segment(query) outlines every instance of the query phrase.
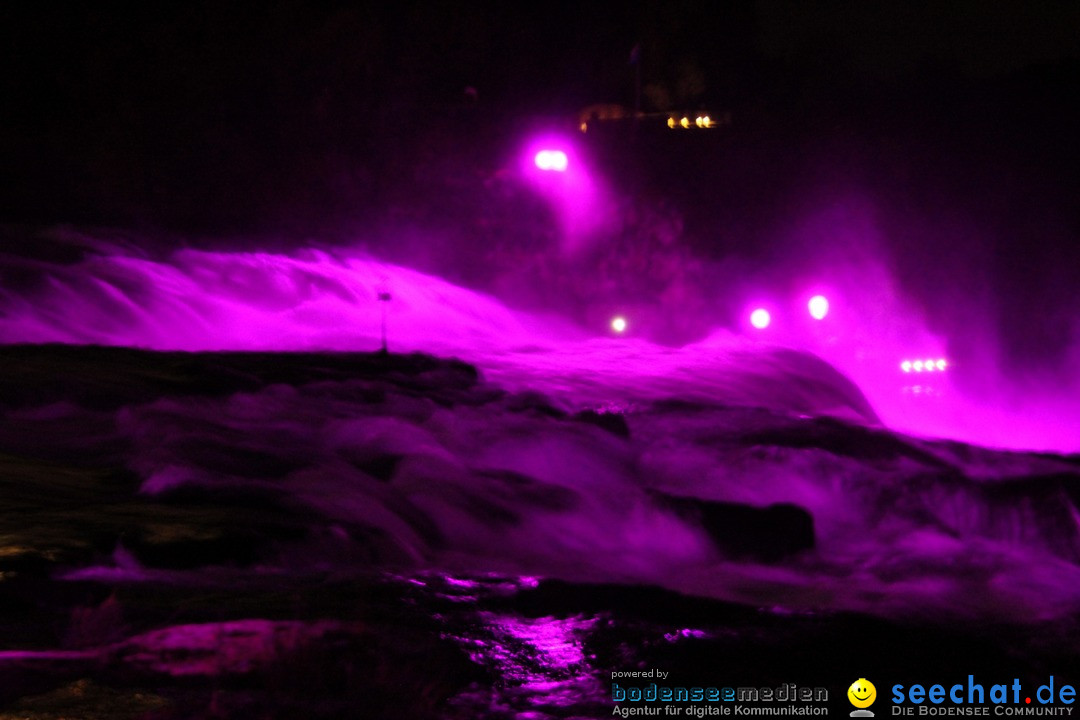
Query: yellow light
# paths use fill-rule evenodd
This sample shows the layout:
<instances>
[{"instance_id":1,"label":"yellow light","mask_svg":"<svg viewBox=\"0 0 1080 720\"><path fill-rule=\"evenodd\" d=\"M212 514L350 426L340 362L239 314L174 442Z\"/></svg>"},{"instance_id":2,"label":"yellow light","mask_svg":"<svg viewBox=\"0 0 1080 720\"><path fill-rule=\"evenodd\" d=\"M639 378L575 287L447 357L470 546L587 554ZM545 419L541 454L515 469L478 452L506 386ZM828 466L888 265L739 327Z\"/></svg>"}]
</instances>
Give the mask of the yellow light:
<instances>
[{"instance_id":1,"label":"yellow light","mask_svg":"<svg viewBox=\"0 0 1080 720\"><path fill-rule=\"evenodd\" d=\"M584 134L587 130L587 123L583 122L580 125L580 131Z\"/></svg>"},{"instance_id":2,"label":"yellow light","mask_svg":"<svg viewBox=\"0 0 1080 720\"><path fill-rule=\"evenodd\" d=\"M711 127L712 123L711 118L710 120L709 116L703 116L705 117L701 118L703 127L707 127L705 128Z\"/></svg>"},{"instance_id":3,"label":"yellow light","mask_svg":"<svg viewBox=\"0 0 1080 720\"><path fill-rule=\"evenodd\" d=\"M688 118L684 116L680 121L680 125L684 128L688 128L689 126L689 120Z\"/></svg>"},{"instance_id":4,"label":"yellow light","mask_svg":"<svg viewBox=\"0 0 1080 720\"><path fill-rule=\"evenodd\" d=\"M700 116L695 119L695 123L697 127L702 127L702 119Z\"/></svg>"},{"instance_id":5,"label":"yellow light","mask_svg":"<svg viewBox=\"0 0 1080 720\"><path fill-rule=\"evenodd\" d=\"M676 124L676 120L672 117L668 117L667 124L669 128L675 128Z\"/></svg>"}]
</instances>

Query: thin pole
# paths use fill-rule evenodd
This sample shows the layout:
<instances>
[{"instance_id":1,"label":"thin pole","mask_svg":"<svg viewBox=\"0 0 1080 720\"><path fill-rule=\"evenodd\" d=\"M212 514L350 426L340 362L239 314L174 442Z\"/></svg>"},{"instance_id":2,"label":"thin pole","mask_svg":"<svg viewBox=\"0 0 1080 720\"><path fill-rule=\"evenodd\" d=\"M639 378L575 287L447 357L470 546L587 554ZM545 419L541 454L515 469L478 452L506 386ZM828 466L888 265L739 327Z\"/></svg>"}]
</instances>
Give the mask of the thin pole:
<instances>
[{"instance_id":1,"label":"thin pole","mask_svg":"<svg viewBox=\"0 0 1080 720\"><path fill-rule=\"evenodd\" d=\"M391 301L392 297L389 292L379 292L377 298L382 306L381 321L381 342L382 340L381 352L384 354L388 353L387 328L387 304Z\"/></svg>"},{"instance_id":2,"label":"thin pole","mask_svg":"<svg viewBox=\"0 0 1080 720\"><path fill-rule=\"evenodd\" d=\"M634 117L632 126L636 134L638 128L640 123L641 109L641 44L637 43L631 51L631 60L634 66L635 72L635 87L634 110Z\"/></svg>"}]
</instances>

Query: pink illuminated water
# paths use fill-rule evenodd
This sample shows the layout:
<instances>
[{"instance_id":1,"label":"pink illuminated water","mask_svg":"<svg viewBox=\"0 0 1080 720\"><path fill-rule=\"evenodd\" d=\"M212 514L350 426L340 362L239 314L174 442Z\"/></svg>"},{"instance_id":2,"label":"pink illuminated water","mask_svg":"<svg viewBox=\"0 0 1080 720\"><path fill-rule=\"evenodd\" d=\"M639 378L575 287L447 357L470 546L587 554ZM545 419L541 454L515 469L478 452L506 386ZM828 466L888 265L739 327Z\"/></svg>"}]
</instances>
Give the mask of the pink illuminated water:
<instances>
[{"instance_id":1,"label":"pink illuminated water","mask_svg":"<svg viewBox=\"0 0 1080 720\"><path fill-rule=\"evenodd\" d=\"M754 327L768 327L770 345L719 328L703 340L678 348L658 346L640 338L594 336L575 327L573 321L516 312L496 299L426 274L369 258L308 251L291 255L181 250L161 261L123 252L92 254L74 265L39 265L36 284L0 288L0 343L51 342L126 346L164 350L375 350L380 346L383 303L376 301L380 292L389 292L386 325L390 349L458 356L481 367L489 378L509 387L537 389L574 406L683 397L761 406L790 411L880 418L887 426L909 432L1011 448L1074 450L1080 448L1080 420L1065 391L1054 399L962 395L951 380L958 370L935 372L936 401L913 403L896 365L913 336L924 349L943 344L920 328L901 306L866 320L852 302L831 302L830 323L805 328L787 320L779 324L761 307L750 316ZM775 355L776 347L808 350L847 374L870 401L874 413L863 412L827 367ZM913 361L914 371L945 369L936 359ZM627 328L625 319L615 318L612 329Z\"/></svg>"}]
</instances>

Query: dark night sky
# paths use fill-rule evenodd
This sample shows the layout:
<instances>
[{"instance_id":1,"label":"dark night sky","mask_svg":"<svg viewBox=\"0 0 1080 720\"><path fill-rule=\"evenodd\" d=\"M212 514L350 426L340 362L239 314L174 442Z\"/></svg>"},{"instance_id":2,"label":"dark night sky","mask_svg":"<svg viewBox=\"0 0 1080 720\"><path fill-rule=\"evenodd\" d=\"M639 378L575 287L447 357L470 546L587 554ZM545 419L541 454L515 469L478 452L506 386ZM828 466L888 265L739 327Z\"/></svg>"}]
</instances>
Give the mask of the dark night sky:
<instances>
[{"instance_id":1,"label":"dark night sky","mask_svg":"<svg viewBox=\"0 0 1080 720\"><path fill-rule=\"evenodd\" d=\"M290 192L288 185L267 179L277 170L308 172L331 156L371 155L409 133L420 139L462 100L465 86L475 87L487 117L570 114L592 102L632 103L634 79L628 60L632 47L641 44L645 110L711 106L753 111L778 120L798 114L851 118L870 101L890 111L912 102L943 118L972 110L962 102L979 93L999 96L998 110L1023 115L1025 103L1073 103L1052 95L1075 78L1080 47L1080 9L1075 4L1014 2L810 3L785 1L586 4L305 3L289 0L266 4L196 2L156 5L104 3L5 3L0 11L3 57L0 151L16 191L0 207L11 218L35 205L44 217L55 211L89 214L111 205L120 216L142 203L151 216L165 194L175 198L182 180L214 186L261 178L268 196ZM194 214L209 199L185 190Z\"/></svg>"}]
</instances>

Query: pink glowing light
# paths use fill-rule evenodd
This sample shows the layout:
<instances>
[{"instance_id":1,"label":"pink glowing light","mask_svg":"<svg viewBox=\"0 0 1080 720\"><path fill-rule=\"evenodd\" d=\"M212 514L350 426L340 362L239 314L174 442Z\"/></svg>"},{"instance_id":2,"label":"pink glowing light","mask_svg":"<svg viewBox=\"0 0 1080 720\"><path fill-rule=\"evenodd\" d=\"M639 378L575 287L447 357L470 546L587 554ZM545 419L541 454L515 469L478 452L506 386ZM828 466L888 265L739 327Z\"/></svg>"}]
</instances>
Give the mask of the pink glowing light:
<instances>
[{"instance_id":1,"label":"pink glowing light","mask_svg":"<svg viewBox=\"0 0 1080 720\"><path fill-rule=\"evenodd\" d=\"M809 300L808 307L809 311L812 317L817 320L821 320L825 318L829 311L829 303L826 297L822 295L816 295Z\"/></svg>"},{"instance_id":2,"label":"pink glowing light","mask_svg":"<svg viewBox=\"0 0 1080 720\"><path fill-rule=\"evenodd\" d=\"M611 322L611 326L614 331L618 333L621 333L625 331L627 327L627 321L622 316L616 316Z\"/></svg>"},{"instance_id":3,"label":"pink glowing light","mask_svg":"<svg viewBox=\"0 0 1080 720\"><path fill-rule=\"evenodd\" d=\"M544 171L566 172L568 165L568 159L566 153L560 150L543 149L537 152L534 158L534 162L537 168Z\"/></svg>"},{"instance_id":4,"label":"pink glowing light","mask_svg":"<svg viewBox=\"0 0 1080 720\"><path fill-rule=\"evenodd\" d=\"M760 330L767 328L771 322L771 315L765 308L758 308L751 313L750 320L751 324L756 328Z\"/></svg>"},{"instance_id":5,"label":"pink glowing light","mask_svg":"<svg viewBox=\"0 0 1080 720\"><path fill-rule=\"evenodd\" d=\"M554 212L561 249L570 254L582 249L596 237L598 230L612 227L615 220L612 205L599 175L590 169L587 158L582 155L580 147L572 139L551 133L544 133L526 141L518 159L521 175L550 206Z\"/></svg>"}]
</instances>

